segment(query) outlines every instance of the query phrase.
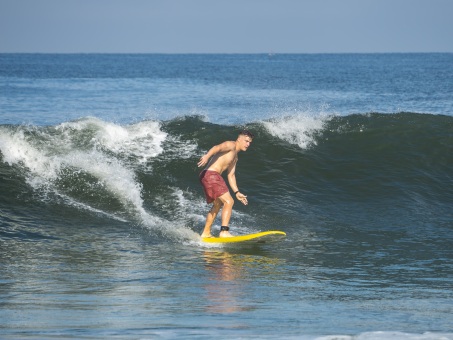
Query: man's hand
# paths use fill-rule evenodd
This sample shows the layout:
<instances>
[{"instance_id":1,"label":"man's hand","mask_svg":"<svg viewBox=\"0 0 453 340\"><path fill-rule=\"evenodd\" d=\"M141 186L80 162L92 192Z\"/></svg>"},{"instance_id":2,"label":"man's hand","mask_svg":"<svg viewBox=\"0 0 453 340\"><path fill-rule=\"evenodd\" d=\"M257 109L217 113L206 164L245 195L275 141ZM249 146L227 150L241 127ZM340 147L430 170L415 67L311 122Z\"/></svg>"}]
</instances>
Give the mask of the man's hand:
<instances>
[{"instance_id":1,"label":"man's hand","mask_svg":"<svg viewBox=\"0 0 453 340\"><path fill-rule=\"evenodd\" d=\"M205 155L201 157L198 163L198 167L202 167L202 166L206 165L209 160L209 157L206 155Z\"/></svg>"},{"instance_id":2,"label":"man's hand","mask_svg":"<svg viewBox=\"0 0 453 340\"><path fill-rule=\"evenodd\" d=\"M247 196L243 194L240 192L239 191L236 195L236 198L245 205L249 204L248 203Z\"/></svg>"}]
</instances>

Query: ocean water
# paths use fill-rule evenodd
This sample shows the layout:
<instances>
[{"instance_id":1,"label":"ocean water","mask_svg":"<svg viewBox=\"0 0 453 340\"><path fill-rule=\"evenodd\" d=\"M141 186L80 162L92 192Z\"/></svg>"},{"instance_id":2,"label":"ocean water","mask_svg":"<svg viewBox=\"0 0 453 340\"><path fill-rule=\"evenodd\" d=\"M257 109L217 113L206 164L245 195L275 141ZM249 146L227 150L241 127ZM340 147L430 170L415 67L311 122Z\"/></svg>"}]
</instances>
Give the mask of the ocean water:
<instances>
[{"instance_id":1,"label":"ocean water","mask_svg":"<svg viewBox=\"0 0 453 340\"><path fill-rule=\"evenodd\" d=\"M0 54L0 338L17 339L68 338L84 339L251 338L320 339L453 339L453 54L198 55ZM249 150L239 155L237 177L240 190L248 195L248 207L236 202L230 226L234 235L274 229L286 231L288 237L280 243L255 247L223 247L202 245L199 238L208 209L198 179L197 159L213 145L234 138L243 127L252 130L256 136ZM214 234L221 227L217 219Z\"/></svg>"}]
</instances>

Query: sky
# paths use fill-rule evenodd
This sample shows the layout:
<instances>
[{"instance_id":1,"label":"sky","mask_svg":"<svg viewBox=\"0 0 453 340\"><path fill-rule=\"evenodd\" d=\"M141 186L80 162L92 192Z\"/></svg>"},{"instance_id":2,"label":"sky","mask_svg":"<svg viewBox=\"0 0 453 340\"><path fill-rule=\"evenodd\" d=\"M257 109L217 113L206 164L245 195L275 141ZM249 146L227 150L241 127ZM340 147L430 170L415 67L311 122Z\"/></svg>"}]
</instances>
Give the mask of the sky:
<instances>
[{"instance_id":1,"label":"sky","mask_svg":"<svg viewBox=\"0 0 453 340\"><path fill-rule=\"evenodd\" d=\"M0 0L0 53L213 53L374 53L397 52L453 52L453 0Z\"/></svg>"}]
</instances>

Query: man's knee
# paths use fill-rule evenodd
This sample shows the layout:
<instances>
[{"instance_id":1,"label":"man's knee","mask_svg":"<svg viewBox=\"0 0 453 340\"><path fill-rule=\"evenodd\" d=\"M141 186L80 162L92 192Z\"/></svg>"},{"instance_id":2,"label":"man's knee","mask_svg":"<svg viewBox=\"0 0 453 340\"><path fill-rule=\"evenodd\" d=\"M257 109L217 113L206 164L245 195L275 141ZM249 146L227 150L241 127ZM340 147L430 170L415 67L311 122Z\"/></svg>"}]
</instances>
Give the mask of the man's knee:
<instances>
[{"instance_id":1,"label":"man's knee","mask_svg":"<svg viewBox=\"0 0 453 340\"><path fill-rule=\"evenodd\" d=\"M220 200L215 200L213 203L213 205L210 210L211 213L217 213L219 211L223 204Z\"/></svg>"},{"instance_id":2,"label":"man's knee","mask_svg":"<svg viewBox=\"0 0 453 340\"><path fill-rule=\"evenodd\" d=\"M225 208L227 208L232 209L232 208L234 204L234 200L230 194L228 193L226 193L218 198L215 202L215 204L218 203Z\"/></svg>"},{"instance_id":3,"label":"man's knee","mask_svg":"<svg viewBox=\"0 0 453 340\"><path fill-rule=\"evenodd\" d=\"M230 208L232 208L234 204L234 200L231 196L224 198L224 206Z\"/></svg>"}]
</instances>

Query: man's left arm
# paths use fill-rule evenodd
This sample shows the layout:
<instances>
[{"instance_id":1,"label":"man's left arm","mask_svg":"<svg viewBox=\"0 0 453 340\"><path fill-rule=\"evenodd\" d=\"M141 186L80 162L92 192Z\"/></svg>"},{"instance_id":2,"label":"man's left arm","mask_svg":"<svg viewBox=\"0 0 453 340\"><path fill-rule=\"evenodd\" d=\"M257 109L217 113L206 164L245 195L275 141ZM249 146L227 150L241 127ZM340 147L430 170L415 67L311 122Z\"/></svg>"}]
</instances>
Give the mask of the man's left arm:
<instances>
[{"instance_id":1,"label":"man's left arm","mask_svg":"<svg viewBox=\"0 0 453 340\"><path fill-rule=\"evenodd\" d=\"M235 172L236 166L236 161L233 166L229 169L228 174L228 181L230 186L233 191L235 197L241 202L245 205L248 205L247 196L241 193L238 188L236 180Z\"/></svg>"}]
</instances>

